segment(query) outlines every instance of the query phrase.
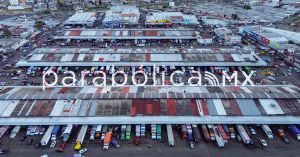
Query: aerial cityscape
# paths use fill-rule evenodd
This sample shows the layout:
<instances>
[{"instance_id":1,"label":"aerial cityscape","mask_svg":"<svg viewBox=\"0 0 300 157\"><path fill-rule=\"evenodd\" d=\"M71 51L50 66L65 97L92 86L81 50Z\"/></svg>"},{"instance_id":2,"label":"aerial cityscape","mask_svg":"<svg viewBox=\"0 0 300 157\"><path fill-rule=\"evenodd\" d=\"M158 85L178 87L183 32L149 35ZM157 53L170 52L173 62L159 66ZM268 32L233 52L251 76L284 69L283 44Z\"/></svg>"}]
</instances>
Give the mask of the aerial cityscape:
<instances>
[{"instance_id":1,"label":"aerial cityscape","mask_svg":"<svg viewBox=\"0 0 300 157\"><path fill-rule=\"evenodd\" d=\"M0 156L19 157L96 157L100 156L123 157L186 157L300 157L300 0L295 0L0 0Z\"/></svg>"}]
</instances>

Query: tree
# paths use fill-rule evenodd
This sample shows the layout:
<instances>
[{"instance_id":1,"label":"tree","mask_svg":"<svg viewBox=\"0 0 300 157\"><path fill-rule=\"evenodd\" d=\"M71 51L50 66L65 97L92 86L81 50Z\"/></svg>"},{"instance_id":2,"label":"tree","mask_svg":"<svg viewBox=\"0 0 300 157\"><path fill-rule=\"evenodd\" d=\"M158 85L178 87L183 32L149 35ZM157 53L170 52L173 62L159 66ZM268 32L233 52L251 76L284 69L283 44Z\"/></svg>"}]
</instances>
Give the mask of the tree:
<instances>
[{"instance_id":1,"label":"tree","mask_svg":"<svg viewBox=\"0 0 300 157\"><path fill-rule=\"evenodd\" d=\"M35 22L34 27L39 30L42 28L44 28L42 27L46 24L42 21L38 20L36 21Z\"/></svg>"},{"instance_id":2,"label":"tree","mask_svg":"<svg viewBox=\"0 0 300 157\"><path fill-rule=\"evenodd\" d=\"M231 17L232 19L237 20L238 16L237 14L232 14Z\"/></svg>"},{"instance_id":3,"label":"tree","mask_svg":"<svg viewBox=\"0 0 300 157\"><path fill-rule=\"evenodd\" d=\"M4 26L6 27L3 27L3 33L5 37L9 38L12 34L10 30L9 31L8 27Z\"/></svg>"}]
</instances>

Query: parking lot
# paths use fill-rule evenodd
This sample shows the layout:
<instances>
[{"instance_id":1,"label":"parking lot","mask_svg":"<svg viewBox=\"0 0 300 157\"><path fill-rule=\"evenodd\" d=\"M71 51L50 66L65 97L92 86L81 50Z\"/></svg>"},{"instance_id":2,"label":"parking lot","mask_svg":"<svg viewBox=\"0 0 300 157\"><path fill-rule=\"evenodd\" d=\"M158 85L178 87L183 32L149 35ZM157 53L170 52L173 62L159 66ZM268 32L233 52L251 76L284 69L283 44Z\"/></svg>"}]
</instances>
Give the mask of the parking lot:
<instances>
[{"instance_id":1,"label":"parking lot","mask_svg":"<svg viewBox=\"0 0 300 157\"><path fill-rule=\"evenodd\" d=\"M279 157L296 157L298 153L299 142L295 140L295 138L288 133L286 135L289 140L289 144L285 143L276 135L273 140L267 140L264 133L260 127L254 127L256 131L257 135L252 135L251 138L258 140L258 138L265 138L269 146L263 148L258 141L256 141L254 146L249 146L245 145L241 142L237 142L236 140L230 140L224 148L218 148L216 142L205 142L202 137L200 143L195 143L195 149L190 149L186 140L182 139L181 134L174 129L175 146L173 147L168 146L167 138L166 132L162 131L162 141L147 139L141 139L141 144L137 145L133 144L133 141L120 142L121 148L116 148L112 147L107 150L102 150L101 144L99 140L91 141L86 137L83 143L84 147L89 150L83 155L88 156L94 156L99 155L106 156L110 155L115 156L124 156L124 154L130 156L151 156L155 155L170 156L179 156L212 157L218 156L225 157L236 157L241 156L250 157L254 155L258 156ZM74 151L74 147L76 139L76 133L72 135L65 149L62 153L56 151L48 146L44 148L34 148L34 145L40 141L43 135L33 136L28 136L24 142L19 141L19 137L26 133L21 130L15 139L9 139L9 135L2 137L0 144L1 149L9 149L9 153L8 156L13 156L15 157L27 155L36 156L40 156L46 154L50 156L71 156L77 151ZM29 145L25 142L29 139L33 139L32 145Z\"/></svg>"}]
</instances>

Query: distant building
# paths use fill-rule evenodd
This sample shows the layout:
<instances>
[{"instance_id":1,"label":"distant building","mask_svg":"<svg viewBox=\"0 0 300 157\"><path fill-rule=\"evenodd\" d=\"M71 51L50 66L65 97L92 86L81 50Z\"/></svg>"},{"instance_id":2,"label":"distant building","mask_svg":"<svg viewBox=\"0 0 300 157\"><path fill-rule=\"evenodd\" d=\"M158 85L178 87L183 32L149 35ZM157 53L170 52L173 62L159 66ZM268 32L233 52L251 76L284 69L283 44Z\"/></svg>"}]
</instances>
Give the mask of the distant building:
<instances>
[{"instance_id":1,"label":"distant building","mask_svg":"<svg viewBox=\"0 0 300 157\"><path fill-rule=\"evenodd\" d=\"M186 25L192 25L199 24L196 17L193 15L187 15L180 12L153 12L155 13L150 13L150 14L146 16L146 25L171 25L175 24Z\"/></svg>"},{"instance_id":2,"label":"distant building","mask_svg":"<svg viewBox=\"0 0 300 157\"><path fill-rule=\"evenodd\" d=\"M83 26L92 27L97 18L95 17L97 17L97 13L95 12L78 12L76 13L70 17L65 21L65 25L79 26Z\"/></svg>"},{"instance_id":3,"label":"distant building","mask_svg":"<svg viewBox=\"0 0 300 157\"><path fill-rule=\"evenodd\" d=\"M111 9L107 11L106 10L105 17L102 22L105 27L121 27L127 25L136 25L139 23L140 13L138 8L133 6L114 6L116 7L111 7Z\"/></svg>"}]
</instances>

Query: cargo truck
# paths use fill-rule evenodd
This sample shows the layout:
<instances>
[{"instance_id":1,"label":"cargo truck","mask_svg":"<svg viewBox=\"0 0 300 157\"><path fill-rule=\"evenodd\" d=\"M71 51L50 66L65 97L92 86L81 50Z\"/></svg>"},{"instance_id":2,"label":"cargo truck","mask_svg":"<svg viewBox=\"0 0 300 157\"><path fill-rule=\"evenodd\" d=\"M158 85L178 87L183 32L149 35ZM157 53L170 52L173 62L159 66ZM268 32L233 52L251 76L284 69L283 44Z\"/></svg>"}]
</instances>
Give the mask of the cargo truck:
<instances>
[{"instance_id":1,"label":"cargo truck","mask_svg":"<svg viewBox=\"0 0 300 157\"><path fill-rule=\"evenodd\" d=\"M100 138L101 134L102 125L98 124L100 125L97 125L95 133L95 138Z\"/></svg>"},{"instance_id":2,"label":"cargo truck","mask_svg":"<svg viewBox=\"0 0 300 157\"><path fill-rule=\"evenodd\" d=\"M223 140L221 135L216 126L212 125L213 131L214 129L215 137L216 141L218 145L219 148L220 146L220 148L225 146L225 142Z\"/></svg>"},{"instance_id":3,"label":"cargo truck","mask_svg":"<svg viewBox=\"0 0 300 157\"><path fill-rule=\"evenodd\" d=\"M104 144L103 149L106 150L108 149L111 141L112 135L112 134L113 133L109 132L105 134Z\"/></svg>"},{"instance_id":4,"label":"cargo truck","mask_svg":"<svg viewBox=\"0 0 300 157\"><path fill-rule=\"evenodd\" d=\"M201 139L199 131L197 127L198 126L194 124L193 126L192 124L192 128L194 135L193 133L194 137L195 142L200 142Z\"/></svg>"},{"instance_id":5,"label":"cargo truck","mask_svg":"<svg viewBox=\"0 0 300 157\"><path fill-rule=\"evenodd\" d=\"M122 125L121 128L121 139L120 137L121 141L125 141L126 127L126 125Z\"/></svg>"},{"instance_id":6,"label":"cargo truck","mask_svg":"<svg viewBox=\"0 0 300 157\"><path fill-rule=\"evenodd\" d=\"M215 136L214 130L212 125L208 124L207 126L210 138L211 141L216 141Z\"/></svg>"},{"instance_id":7,"label":"cargo truck","mask_svg":"<svg viewBox=\"0 0 300 157\"><path fill-rule=\"evenodd\" d=\"M186 125L181 125L182 137L183 139L187 139L187 129Z\"/></svg>"},{"instance_id":8,"label":"cargo truck","mask_svg":"<svg viewBox=\"0 0 300 157\"><path fill-rule=\"evenodd\" d=\"M228 137L230 137L231 132L230 131L227 125L225 124L222 125L223 129Z\"/></svg>"},{"instance_id":9,"label":"cargo truck","mask_svg":"<svg viewBox=\"0 0 300 157\"><path fill-rule=\"evenodd\" d=\"M90 140L94 140L95 139L96 129L98 125L93 125L91 130L90 133Z\"/></svg>"},{"instance_id":10,"label":"cargo truck","mask_svg":"<svg viewBox=\"0 0 300 157\"><path fill-rule=\"evenodd\" d=\"M67 142L69 140L70 134L72 130L73 126L74 125L71 124L67 125L67 126L64 131L63 134L63 142Z\"/></svg>"},{"instance_id":11,"label":"cargo truck","mask_svg":"<svg viewBox=\"0 0 300 157\"><path fill-rule=\"evenodd\" d=\"M262 128L265 133L269 139L273 139L274 138L273 135L272 131L268 125L262 125Z\"/></svg>"},{"instance_id":12,"label":"cargo truck","mask_svg":"<svg viewBox=\"0 0 300 157\"><path fill-rule=\"evenodd\" d=\"M186 125L187 131L187 136L188 134L187 138L188 136L188 141L191 142L193 142L193 136L192 129L191 125Z\"/></svg>"},{"instance_id":13,"label":"cargo truck","mask_svg":"<svg viewBox=\"0 0 300 157\"><path fill-rule=\"evenodd\" d=\"M58 125L54 126L54 128L51 133L51 141L55 141L58 133L60 131L60 127L61 126Z\"/></svg>"},{"instance_id":14,"label":"cargo truck","mask_svg":"<svg viewBox=\"0 0 300 157\"><path fill-rule=\"evenodd\" d=\"M204 137L206 142L209 142L210 140L210 138L209 133L205 124L202 124L201 126Z\"/></svg>"},{"instance_id":15,"label":"cargo truck","mask_svg":"<svg viewBox=\"0 0 300 157\"><path fill-rule=\"evenodd\" d=\"M250 144L251 142L251 140L247 133L242 125L236 125L237 130L240 135L242 139L245 144Z\"/></svg>"},{"instance_id":16,"label":"cargo truck","mask_svg":"<svg viewBox=\"0 0 300 157\"><path fill-rule=\"evenodd\" d=\"M145 124L142 124L141 127L141 137L145 137L145 134L146 128Z\"/></svg>"},{"instance_id":17,"label":"cargo truck","mask_svg":"<svg viewBox=\"0 0 300 157\"><path fill-rule=\"evenodd\" d=\"M140 125L136 125L135 130L136 135L134 136L139 137L141 136L141 126Z\"/></svg>"},{"instance_id":18,"label":"cargo truck","mask_svg":"<svg viewBox=\"0 0 300 157\"><path fill-rule=\"evenodd\" d=\"M21 129L21 126L17 125L19 126L15 126L11 132L10 137L11 138L15 138L18 133Z\"/></svg>"},{"instance_id":19,"label":"cargo truck","mask_svg":"<svg viewBox=\"0 0 300 157\"><path fill-rule=\"evenodd\" d=\"M156 125L155 124L151 124L151 139L154 140L156 139Z\"/></svg>"},{"instance_id":20,"label":"cargo truck","mask_svg":"<svg viewBox=\"0 0 300 157\"><path fill-rule=\"evenodd\" d=\"M74 150L80 151L79 150L81 149L83 141L84 141L85 135L87 131L88 127L88 125L82 125L82 126L79 133L77 137L76 144L74 148Z\"/></svg>"},{"instance_id":21,"label":"cargo truck","mask_svg":"<svg viewBox=\"0 0 300 157\"><path fill-rule=\"evenodd\" d=\"M236 139L236 135L235 131L233 127L229 127L230 135L231 140L232 139Z\"/></svg>"},{"instance_id":22,"label":"cargo truck","mask_svg":"<svg viewBox=\"0 0 300 157\"><path fill-rule=\"evenodd\" d=\"M127 125L126 128L126 139L125 137L126 141L129 141L131 138L131 125Z\"/></svg>"},{"instance_id":23,"label":"cargo truck","mask_svg":"<svg viewBox=\"0 0 300 157\"><path fill-rule=\"evenodd\" d=\"M296 125L289 125L289 127L288 127L290 130L293 136L294 135L298 141L299 139L300 141L300 131Z\"/></svg>"},{"instance_id":24,"label":"cargo truck","mask_svg":"<svg viewBox=\"0 0 300 157\"><path fill-rule=\"evenodd\" d=\"M52 132L55 126L51 125L51 127L50 125L42 138L40 142L41 146L46 146L50 140L51 138Z\"/></svg>"},{"instance_id":25,"label":"cargo truck","mask_svg":"<svg viewBox=\"0 0 300 157\"><path fill-rule=\"evenodd\" d=\"M221 136L224 141L224 142L228 142L229 138L230 140L229 136L227 136L226 132L224 130L222 125L220 124L218 124L217 127L217 129Z\"/></svg>"},{"instance_id":26,"label":"cargo truck","mask_svg":"<svg viewBox=\"0 0 300 157\"><path fill-rule=\"evenodd\" d=\"M161 140L161 126L162 125L158 124L156 126L156 136L157 140Z\"/></svg>"},{"instance_id":27,"label":"cargo truck","mask_svg":"<svg viewBox=\"0 0 300 157\"><path fill-rule=\"evenodd\" d=\"M174 141L174 137L172 127L172 125L168 124L167 127L167 134L168 138L169 146L174 146L175 142Z\"/></svg>"},{"instance_id":28,"label":"cargo truck","mask_svg":"<svg viewBox=\"0 0 300 157\"><path fill-rule=\"evenodd\" d=\"M105 138L105 136L108 131L108 125L104 125L102 126L101 135L101 140L104 140Z\"/></svg>"}]
</instances>

